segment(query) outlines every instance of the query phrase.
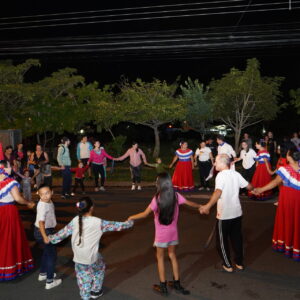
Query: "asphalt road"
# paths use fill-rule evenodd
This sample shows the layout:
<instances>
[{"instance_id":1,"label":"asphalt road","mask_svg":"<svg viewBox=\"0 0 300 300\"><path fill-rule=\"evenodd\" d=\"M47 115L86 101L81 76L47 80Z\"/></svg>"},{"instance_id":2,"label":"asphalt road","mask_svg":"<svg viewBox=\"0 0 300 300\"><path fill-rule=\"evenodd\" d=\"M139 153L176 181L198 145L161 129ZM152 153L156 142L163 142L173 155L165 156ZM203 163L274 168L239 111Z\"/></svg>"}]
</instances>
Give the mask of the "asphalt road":
<instances>
[{"instance_id":1,"label":"asphalt road","mask_svg":"<svg viewBox=\"0 0 300 300\"><path fill-rule=\"evenodd\" d=\"M177 253L181 271L181 279L183 286L191 291L191 295L184 296L171 292L169 299L198 299L203 300L250 299L300 299L300 264L272 251L271 244L273 225L276 208L271 201L267 202L254 202L243 198L242 202L244 214L243 221L243 229L245 245L245 271L231 274L224 273L218 270L220 260L216 252L214 240L207 250L203 247L213 227L215 218L215 210L208 216L202 216L195 210L185 207L181 208L179 223L180 242ZM153 283L158 283L158 277L156 267L155 252L152 246L154 237L153 216L136 222L134 228L123 232L105 233L100 243L104 245L100 250L104 257L107 265L107 269L104 284L104 292L103 299L119 300L124 299L132 300L139 299L159 299L163 297L153 293L151 288ZM35 216L34 212L20 207L21 216L23 221L36 263L36 269L28 274L16 280L10 282L0 283L0 300L28 299L33 300L38 299L53 300L80 299L74 271L74 265L72 261L72 253L69 240L59 244L57 248L58 254L57 273L63 280L62 285L52 290L44 290L44 284L37 281L39 260L41 253L34 240L32 226ZM110 220L123 221L130 215L138 212L146 208L155 192L154 187L147 187L140 191L131 191L126 187L108 187L107 192L99 193L91 192L87 194L94 198L96 204L95 215L104 219ZM76 199L62 200L58 195L54 195L58 224L57 229L61 228L70 221L76 213L75 205ZM189 199L201 203L207 202L209 193L195 192L186 194ZM166 263L167 276L171 280L172 276L170 264Z\"/></svg>"}]
</instances>

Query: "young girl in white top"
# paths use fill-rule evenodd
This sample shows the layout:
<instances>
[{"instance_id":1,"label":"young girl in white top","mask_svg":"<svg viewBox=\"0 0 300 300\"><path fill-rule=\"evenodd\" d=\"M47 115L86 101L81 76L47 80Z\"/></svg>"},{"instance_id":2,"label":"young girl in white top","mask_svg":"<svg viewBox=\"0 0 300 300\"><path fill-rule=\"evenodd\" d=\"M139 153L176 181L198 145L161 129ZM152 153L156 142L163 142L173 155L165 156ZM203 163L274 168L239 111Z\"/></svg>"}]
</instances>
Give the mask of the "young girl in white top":
<instances>
[{"instance_id":1,"label":"young girl in white top","mask_svg":"<svg viewBox=\"0 0 300 300\"><path fill-rule=\"evenodd\" d=\"M106 221L93 216L93 201L88 197L83 197L76 205L79 214L66 226L58 232L56 234L48 236L51 243L55 244L72 235L72 249L74 253L75 270L81 297L83 300L96 299L103 295L102 287L105 270L105 264L102 256L98 251L100 238L104 232L111 231L120 231L129 228L133 226L133 221L120 222Z\"/></svg>"}]
</instances>

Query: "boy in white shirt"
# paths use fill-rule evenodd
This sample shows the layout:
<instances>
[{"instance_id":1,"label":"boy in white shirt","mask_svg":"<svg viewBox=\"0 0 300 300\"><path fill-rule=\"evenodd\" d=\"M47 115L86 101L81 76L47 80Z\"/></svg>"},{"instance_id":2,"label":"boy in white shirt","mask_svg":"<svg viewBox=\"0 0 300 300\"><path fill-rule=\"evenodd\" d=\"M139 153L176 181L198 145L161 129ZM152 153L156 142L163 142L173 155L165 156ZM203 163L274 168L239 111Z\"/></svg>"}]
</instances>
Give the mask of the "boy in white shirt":
<instances>
[{"instance_id":1,"label":"boy in white shirt","mask_svg":"<svg viewBox=\"0 0 300 300\"><path fill-rule=\"evenodd\" d=\"M60 279L55 279L56 275L54 271L57 256L55 245L49 243L47 236L54 233L54 229L57 224L55 214L55 208L53 203L51 199L53 193L50 187L45 185L41 185L38 191L40 198L37 207L37 212L34 231L34 236L37 241L43 248L43 253L41 261L40 273L38 279L40 281L46 280L46 284L45 288L50 289L55 287L61 284L62 280Z\"/></svg>"},{"instance_id":2,"label":"boy in white shirt","mask_svg":"<svg viewBox=\"0 0 300 300\"><path fill-rule=\"evenodd\" d=\"M239 173L231 169L230 168L230 159L228 155L224 154L221 154L217 156L215 163L216 169L219 172L216 177L215 186L215 190L208 203L200 207L199 210L201 214L209 214L210 208L217 203L217 224L216 228L217 238L217 248L223 262L223 266L224 271L231 273L233 269L230 257L229 248L229 239L230 239L236 256L235 263L235 267L239 270L244 270L243 259L243 242L241 230L242 218L242 210L239 197L240 188L246 188L249 190L254 190L253 186L246 181Z\"/></svg>"}]
</instances>

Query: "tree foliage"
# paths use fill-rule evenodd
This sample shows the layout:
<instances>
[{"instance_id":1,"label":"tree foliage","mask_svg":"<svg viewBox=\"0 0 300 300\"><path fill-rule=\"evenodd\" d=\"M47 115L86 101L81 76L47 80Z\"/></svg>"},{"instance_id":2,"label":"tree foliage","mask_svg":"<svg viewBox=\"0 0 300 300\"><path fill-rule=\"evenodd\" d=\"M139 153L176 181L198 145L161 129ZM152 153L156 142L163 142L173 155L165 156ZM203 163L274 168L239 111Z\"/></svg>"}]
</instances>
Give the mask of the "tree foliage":
<instances>
[{"instance_id":1,"label":"tree foliage","mask_svg":"<svg viewBox=\"0 0 300 300\"><path fill-rule=\"evenodd\" d=\"M159 155L160 149L159 126L177 120L181 120L185 118L186 114L186 99L175 95L178 88L178 83L176 82L169 85L166 81L162 81L155 79L151 82L145 82L138 78L136 81L130 83L126 81L122 82L120 87L121 91L119 96L123 102L123 106L124 120L137 124L140 124L152 128L154 132L155 140L155 146L153 156L156 157Z\"/></svg>"},{"instance_id":2,"label":"tree foliage","mask_svg":"<svg viewBox=\"0 0 300 300\"><path fill-rule=\"evenodd\" d=\"M297 111L298 114L300 114L300 88L299 88L295 90L292 90L290 91L290 95L292 99L292 103L295 107Z\"/></svg>"},{"instance_id":3,"label":"tree foliage","mask_svg":"<svg viewBox=\"0 0 300 300\"><path fill-rule=\"evenodd\" d=\"M280 93L279 88L283 79L282 77L263 77L260 72L260 64L256 58L247 60L247 67L243 71L233 68L219 80L213 80L210 84L210 97L213 107L213 113L215 118L220 120L235 131L235 149L237 150L241 133L242 130L250 126L258 123L264 120L270 120L275 117L279 109L278 100Z\"/></svg>"},{"instance_id":4,"label":"tree foliage","mask_svg":"<svg viewBox=\"0 0 300 300\"><path fill-rule=\"evenodd\" d=\"M4 129L14 127L16 122L22 117L23 111L26 107L33 97L34 91L33 85L30 83L25 83L24 78L25 74L33 67L40 66L39 60L29 59L23 63L18 65L13 65L11 61L4 61L0 62L0 117L2 121L0 126Z\"/></svg>"},{"instance_id":5,"label":"tree foliage","mask_svg":"<svg viewBox=\"0 0 300 300\"><path fill-rule=\"evenodd\" d=\"M28 104L23 110L23 118L19 118L16 123L16 126L23 129L25 135L44 134L47 141L46 132L57 133L62 133L65 131L73 131L77 129L82 119L82 108L83 100L77 96L77 89L80 89L84 83L84 78L81 76L76 74L77 70L70 68L65 68L51 74L51 76L46 77L40 81L33 83L32 86L34 91Z\"/></svg>"},{"instance_id":6,"label":"tree foliage","mask_svg":"<svg viewBox=\"0 0 300 300\"><path fill-rule=\"evenodd\" d=\"M187 105L187 111L186 120L189 126L194 130L198 132L204 133L210 121L212 121L212 106L208 98L208 88L205 88L203 83L202 85L197 78L194 82L190 77L183 83L185 84L180 86L182 93L182 97L186 99Z\"/></svg>"}]
</instances>

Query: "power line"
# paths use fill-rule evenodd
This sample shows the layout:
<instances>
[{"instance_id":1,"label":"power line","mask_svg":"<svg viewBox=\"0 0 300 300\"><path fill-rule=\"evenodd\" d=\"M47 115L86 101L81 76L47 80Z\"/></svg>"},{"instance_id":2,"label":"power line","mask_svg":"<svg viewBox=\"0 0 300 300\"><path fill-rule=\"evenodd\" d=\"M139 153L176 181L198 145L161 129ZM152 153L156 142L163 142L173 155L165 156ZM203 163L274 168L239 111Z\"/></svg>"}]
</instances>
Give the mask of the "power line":
<instances>
[{"instance_id":1,"label":"power line","mask_svg":"<svg viewBox=\"0 0 300 300\"><path fill-rule=\"evenodd\" d=\"M4 28L0 28L0 31L9 30L23 29L42 28L52 27L65 26L83 25L94 24L104 23L123 22L138 21L142 21L158 19L184 18L191 17L205 16L218 15L233 14L242 13L245 11L230 11L228 12L217 12L207 13L189 14L175 15L161 16L157 16L137 18L131 18L112 20L89 21L83 22L60 23L54 24L37 25L23 26L8 27ZM248 10L247 13L260 12L278 11L287 10L287 8L267 8L269 9L264 9ZM294 9L300 9L300 5L299 7L294 7Z\"/></svg>"},{"instance_id":2,"label":"power line","mask_svg":"<svg viewBox=\"0 0 300 300\"><path fill-rule=\"evenodd\" d=\"M112 15L92 16L85 16L80 18L81 21L88 19L94 19L111 18L118 17L118 18L126 16L136 16L156 14L162 14L160 15L171 13L175 13L202 11L212 10L233 9L245 7L245 9L242 14L239 20L237 25L239 24L242 18L246 12L252 0L250 0L248 4L249 5L222 6L202 8L194 8L174 10L164 10L158 11L140 12L134 13L116 14ZM47 20L40 20L24 21L12 22L0 23L0 26L9 25L24 24L33 23L37 24L38 23L53 22L64 21L77 20L79 17L70 17L66 19L64 18L49 19ZM270 3L255 4L251 7L258 7L274 5L281 5L286 3L284 2L274 2ZM300 4L300 1L295 2Z\"/></svg>"},{"instance_id":3,"label":"power line","mask_svg":"<svg viewBox=\"0 0 300 300\"><path fill-rule=\"evenodd\" d=\"M100 13L112 11L125 11L145 9L149 9L149 8L153 9L167 7L172 7L191 6L209 4L225 3L238 2L243 2L247 0L224 0L222 1L213 1L203 2L189 3L177 4L149 6L135 7L124 8L110 9L97 10L70 12L60 13L44 14L24 16L8 17L4 17L0 18L0 20L15 19L31 18L42 17L57 16L64 15L83 14L96 13Z\"/></svg>"}]
</instances>

